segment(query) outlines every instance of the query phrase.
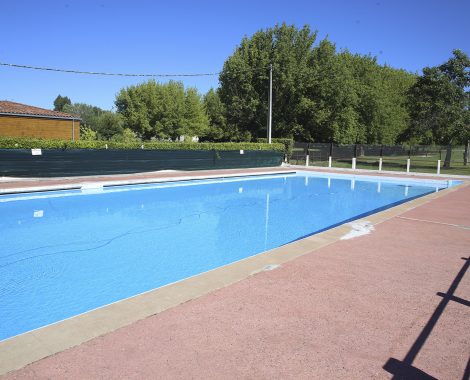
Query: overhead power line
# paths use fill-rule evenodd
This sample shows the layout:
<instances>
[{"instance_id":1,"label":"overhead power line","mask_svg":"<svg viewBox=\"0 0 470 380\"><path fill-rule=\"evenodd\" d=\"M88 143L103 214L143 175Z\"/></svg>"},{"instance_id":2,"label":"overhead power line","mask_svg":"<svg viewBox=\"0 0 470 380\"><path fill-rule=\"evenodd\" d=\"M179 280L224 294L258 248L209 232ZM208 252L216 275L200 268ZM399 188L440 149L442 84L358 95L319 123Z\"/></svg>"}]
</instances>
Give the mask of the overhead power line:
<instances>
[{"instance_id":1,"label":"overhead power line","mask_svg":"<svg viewBox=\"0 0 470 380\"><path fill-rule=\"evenodd\" d=\"M85 71L55 68L34 66L0 62L0 66L19 68L26 69L44 71L57 72L88 75L105 76L137 77L191 77L212 76L219 75L223 72L205 73L175 74L145 74L123 73L113 73L105 72ZM267 137L269 145L272 141L271 137L272 123L272 92L273 70L273 66L271 63L268 67L251 68L239 70L227 70L230 72L258 72L269 70L269 95L268 126Z\"/></svg>"},{"instance_id":2,"label":"overhead power line","mask_svg":"<svg viewBox=\"0 0 470 380\"><path fill-rule=\"evenodd\" d=\"M0 66L5 66L19 68L35 70L46 71L58 72L78 74L92 75L111 76L139 77L184 77L207 76L212 76L219 75L219 72L211 73L203 73L181 74L144 74L122 73L97 72L91 71L85 71L65 69L58 68L42 67L16 64L0 62Z\"/></svg>"},{"instance_id":3,"label":"overhead power line","mask_svg":"<svg viewBox=\"0 0 470 380\"><path fill-rule=\"evenodd\" d=\"M4 66L18 68L34 70L45 71L57 72L88 75L107 76L135 77L192 77L211 76L215 76L220 74L222 72L204 73L197 73L175 74L150 74L118 73L87 71L76 70L35 66L15 64L11 63L0 62L0 66ZM267 70L269 68L261 68L257 69L248 69L254 72L255 71Z\"/></svg>"}]
</instances>

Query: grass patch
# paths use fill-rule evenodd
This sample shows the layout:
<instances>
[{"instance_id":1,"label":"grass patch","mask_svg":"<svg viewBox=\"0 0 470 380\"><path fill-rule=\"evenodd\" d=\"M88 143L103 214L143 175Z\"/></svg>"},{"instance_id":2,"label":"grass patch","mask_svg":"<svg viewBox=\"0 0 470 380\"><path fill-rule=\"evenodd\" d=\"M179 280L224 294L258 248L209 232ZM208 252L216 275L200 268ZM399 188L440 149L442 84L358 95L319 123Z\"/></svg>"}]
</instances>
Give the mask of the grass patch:
<instances>
[{"instance_id":1,"label":"grass patch","mask_svg":"<svg viewBox=\"0 0 470 380\"><path fill-rule=\"evenodd\" d=\"M470 175L470 164L465 166L463 163L463 150L456 150L452 152L452 159L450 168L443 168L443 161L445 157L445 152L420 156L412 156L410 164L410 172L431 173L436 175L437 169L437 162L441 158L441 174ZM382 170L402 172L406 172L406 167L408 156L390 156L388 157L383 157ZM356 164L356 168L361 169L378 170L379 166L379 156L364 156L357 158ZM351 168L352 164L352 158L337 159L332 160L332 167L341 168ZM305 156L299 152L294 151L293 155L289 162L296 165L305 165ZM310 165L315 166L328 167L328 158L315 159L315 155L310 155Z\"/></svg>"}]
</instances>

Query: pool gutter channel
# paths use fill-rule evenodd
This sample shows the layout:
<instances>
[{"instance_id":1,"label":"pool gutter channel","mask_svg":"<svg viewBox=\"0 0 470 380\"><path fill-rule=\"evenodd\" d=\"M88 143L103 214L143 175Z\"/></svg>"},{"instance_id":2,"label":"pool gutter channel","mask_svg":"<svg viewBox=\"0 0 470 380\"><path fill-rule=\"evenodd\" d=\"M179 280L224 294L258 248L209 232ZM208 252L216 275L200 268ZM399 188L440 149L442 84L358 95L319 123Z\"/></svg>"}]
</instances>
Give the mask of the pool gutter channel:
<instances>
[{"instance_id":1,"label":"pool gutter channel","mask_svg":"<svg viewBox=\"0 0 470 380\"><path fill-rule=\"evenodd\" d=\"M344 236L352 230L348 222L341 225L282 246L196 275L98 308L46 326L0 341L0 375L20 368L39 360L78 345L179 305L257 274L263 273L268 268L276 269L285 263L339 241ZM463 181L463 183L401 204L354 221L355 223L368 222L374 226L463 187L470 185L470 181ZM233 175L192 177L191 179L173 178L170 181L220 178L242 176L238 173ZM273 172L255 173L261 175L278 173L287 175L287 172ZM130 185L129 181L123 181L122 185ZM168 182L167 178L158 182ZM145 183L157 182L154 180Z\"/></svg>"}]
</instances>

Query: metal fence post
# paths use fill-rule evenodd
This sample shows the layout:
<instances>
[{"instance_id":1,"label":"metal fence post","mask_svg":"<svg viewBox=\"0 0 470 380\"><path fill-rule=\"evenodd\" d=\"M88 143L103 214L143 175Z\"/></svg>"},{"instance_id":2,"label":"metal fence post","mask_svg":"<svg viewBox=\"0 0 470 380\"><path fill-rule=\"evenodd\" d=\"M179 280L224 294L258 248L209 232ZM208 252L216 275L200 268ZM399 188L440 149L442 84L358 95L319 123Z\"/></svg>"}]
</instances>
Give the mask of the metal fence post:
<instances>
[{"instance_id":1,"label":"metal fence post","mask_svg":"<svg viewBox=\"0 0 470 380\"><path fill-rule=\"evenodd\" d=\"M440 172L441 160L438 160L437 163L437 173L439 176Z\"/></svg>"},{"instance_id":2,"label":"metal fence post","mask_svg":"<svg viewBox=\"0 0 470 380\"><path fill-rule=\"evenodd\" d=\"M331 168L332 166L332 158L333 157L329 156L328 161L328 168Z\"/></svg>"},{"instance_id":3,"label":"metal fence post","mask_svg":"<svg viewBox=\"0 0 470 380\"><path fill-rule=\"evenodd\" d=\"M466 166L468 165L469 157L470 144L470 140L469 139L466 143L463 156L463 162L464 166Z\"/></svg>"},{"instance_id":4,"label":"metal fence post","mask_svg":"<svg viewBox=\"0 0 470 380\"><path fill-rule=\"evenodd\" d=\"M354 155L352 159L352 169L354 170L356 169L356 165L357 149L357 144L354 144Z\"/></svg>"},{"instance_id":5,"label":"metal fence post","mask_svg":"<svg viewBox=\"0 0 470 380\"><path fill-rule=\"evenodd\" d=\"M305 151L306 157L305 166L309 166L309 143L307 143L307 146Z\"/></svg>"},{"instance_id":6,"label":"metal fence post","mask_svg":"<svg viewBox=\"0 0 470 380\"><path fill-rule=\"evenodd\" d=\"M379 169L377 170L382 171L382 168L383 160L381 156L379 159Z\"/></svg>"},{"instance_id":7,"label":"metal fence post","mask_svg":"<svg viewBox=\"0 0 470 380\"><path fill-rule=\"evenodd\" d=\"M410 158L407 159L407 163L406 172L409 173L410 171Z\"/></svg>"}]
</instances>

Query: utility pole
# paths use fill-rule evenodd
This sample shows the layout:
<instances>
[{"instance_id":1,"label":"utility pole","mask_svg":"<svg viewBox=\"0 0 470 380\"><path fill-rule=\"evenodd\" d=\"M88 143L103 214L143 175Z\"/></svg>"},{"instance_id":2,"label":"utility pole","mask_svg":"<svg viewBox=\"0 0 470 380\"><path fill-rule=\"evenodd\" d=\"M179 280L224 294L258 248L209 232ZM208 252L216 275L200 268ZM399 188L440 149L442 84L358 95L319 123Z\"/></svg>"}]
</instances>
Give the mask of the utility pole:
<instances>
[{"instance_id":1,"label":"utility pole","mask_svg":"<svg viewBox=\"0 0 470 380\"><path fill-rule=\"evenodd\" d=\"M270 69L269 82L269 99L268 128L268 134L267 139L268 137L268 143L271 144L272 142L272 78L273 66L274 65L270 64L269 69Z\"/></svg>"}]
</instances>

